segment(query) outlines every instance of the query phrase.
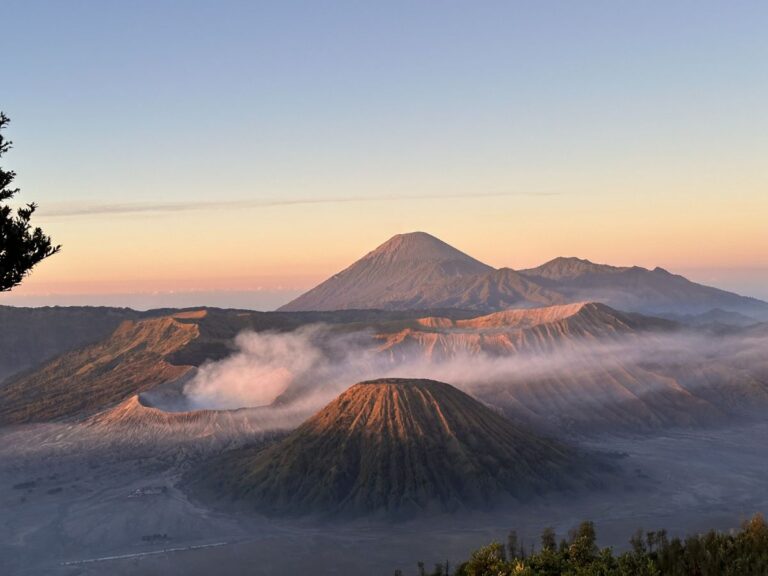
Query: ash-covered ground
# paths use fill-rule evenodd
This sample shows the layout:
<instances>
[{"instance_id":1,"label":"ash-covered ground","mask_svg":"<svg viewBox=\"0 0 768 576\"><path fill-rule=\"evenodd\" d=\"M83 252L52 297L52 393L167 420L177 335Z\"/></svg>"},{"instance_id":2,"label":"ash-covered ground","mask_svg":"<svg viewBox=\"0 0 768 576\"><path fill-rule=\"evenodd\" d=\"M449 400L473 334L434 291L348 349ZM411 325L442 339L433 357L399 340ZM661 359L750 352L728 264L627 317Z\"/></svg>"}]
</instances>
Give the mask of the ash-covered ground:
<instances>
[{"instance_id":1,"label":"ash-covered ground","mask_svg":"<svg viewBox=\"0 0 768 576\"><path fill-rule=\"evenodd\" d=\"M617 460L629 480L588 496L552 496L490 513L465 513L438 516L396 524L379 521L328 524L307 520L273 520L245 510L237 514L219 512L191 499L176 486L181 476L222 446L200 448L200 441L141 444L103 437L103 432L78 429L79 425L26 425L0 431L0 573L4 575L163 575L372 574L391 575L396 567L413 574L420 559L427 563L463 560L472 549L493 540L504 540L509 530L515 528L528 544L536 542L541 529L551 525L562 535L584 518L595 521L601 545L624 546L634 530L665 528L674 536L716 528L730 529L755 512L768 512L768 489L765 482L768 451L768 423L723 429L669 432L643 437L622 436L592 440L585 447L623 455Z\"/></svg>"}]
</instances>

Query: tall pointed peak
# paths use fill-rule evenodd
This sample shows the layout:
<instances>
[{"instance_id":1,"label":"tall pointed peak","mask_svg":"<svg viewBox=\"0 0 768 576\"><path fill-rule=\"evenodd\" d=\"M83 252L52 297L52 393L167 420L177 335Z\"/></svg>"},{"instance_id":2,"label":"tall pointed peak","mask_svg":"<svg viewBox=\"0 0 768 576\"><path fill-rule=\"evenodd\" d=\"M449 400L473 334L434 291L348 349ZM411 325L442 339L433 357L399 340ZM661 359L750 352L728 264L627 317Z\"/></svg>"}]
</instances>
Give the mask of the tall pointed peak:
<instances>
[{"instance_id":1,"label":"tall pointed peak","mask_svg":"<svg viewBox=\"0 0 768 576\"><path fill-rule=\"evenodd\" d=\"M413 232L394 236L348 267L280 309L284 311L311 310L366 309L375 308L394 309L427 308L445 299L444 290L459 278L467 277L473 278L493 272L493 268L477 260L433 236L424 232Z\"/></svg>"},{"instance_id":2,"label":"tall pointed peak","mask_svg":"<svg viewBox=\"0 0 768 576\"><path fill-rule=\"evenodd\" d=\"M417 231L411 233L397 234L366 255L362 260L374 259L381 261L438 262L451 261L459 261L470 262L485 266L480 262L443 241L425 232Z\"/></svg>"}]
</instances>

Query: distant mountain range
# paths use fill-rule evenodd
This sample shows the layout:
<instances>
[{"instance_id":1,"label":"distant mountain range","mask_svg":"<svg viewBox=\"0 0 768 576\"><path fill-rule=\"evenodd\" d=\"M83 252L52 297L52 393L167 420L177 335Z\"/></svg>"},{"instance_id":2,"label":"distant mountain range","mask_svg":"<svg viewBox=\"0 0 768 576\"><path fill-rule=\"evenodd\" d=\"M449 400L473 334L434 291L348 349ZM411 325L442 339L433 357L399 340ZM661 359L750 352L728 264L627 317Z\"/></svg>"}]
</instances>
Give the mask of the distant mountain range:
<instances>
[{"instance_id":1,"label":"distant mountain range","mask_svg":"<svg viewBox=\"0 0 768 576\"><path fill-rule=\"evenodd\" d=\"M515 307L531 307L585 301L601 302L617 309L652 314L701 314L715 309L742 314L759 319L768 318L768 303L693 282L660 268L618 267L600 264L577 258L557 258L536 268L517 271L508 268L494 269L422 231L395 236L350 266L279 309L285 311L366 309L405 310L410 309L455 308L489 312Z\"/></svg>"}]
</instances>

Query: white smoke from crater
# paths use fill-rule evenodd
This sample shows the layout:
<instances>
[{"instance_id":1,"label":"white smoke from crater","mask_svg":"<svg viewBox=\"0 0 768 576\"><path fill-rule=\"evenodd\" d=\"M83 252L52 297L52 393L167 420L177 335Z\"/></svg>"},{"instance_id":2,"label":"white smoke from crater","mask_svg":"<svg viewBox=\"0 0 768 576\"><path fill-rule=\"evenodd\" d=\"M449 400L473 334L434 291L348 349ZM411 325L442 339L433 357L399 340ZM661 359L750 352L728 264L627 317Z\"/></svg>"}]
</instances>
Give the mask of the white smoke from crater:
<instances>
[{"instance_id":1,"label":"white smoke from crater","mask_svg":"<svg viewBox=\"0 0 768 576\"><path fill-rule=\"evenodd\" d=\"M592 339L565 340L543 350L495 355L462 347L459 335L449 355L432 356L429 350L419 346L401 347L395 355L379 350L381 343L370 331L348 332L327 325L311 325L289 332L243 332L235 340L237 349L230 357L203 365L184 391L193 408L231 409L275 404L308 413L318 409L349 386L362 380L385 377L430 378L447 382L482 398L494 399L501 392L510 402L517 398L527 405L549 406L548 402L561 402L572 408L611 401L620 402L627 395L644 394L679 388L678 378L683 378L689 390L698 386L692 368L713 368L709 375L719 380L723 362L766 376L768 361L757 362L766 346L765 339L727 338L688 333L654 333L617 337L604 341ZM553 385L560 388L561 397L546 395ZM609 385L617 376L622 382L614 386ZM537 382L543 385L539 394Z\"/></svg>"},{"instance_id":2,"label":"white smoke from crater","mask_svg":"<svg viewBox=\"0 0 768 576\"><path fill-rule=\"evenodd\" d=\"M231 409L271 405L282 393L291 390L297 393L300 389L313 396L331 387L328 394L320 394L324 398L332 396L345 383L350 385L349 379L370 372L365 368L371 353L356 343L370 340L370 336L365 333L339 335L333 333L329 327L322 325L310 325L288 332L242 332L235 339L236 352L223 360L203 363L195 376L184 388L184 392L193 408Z\"/></svg>"}]
</instances>

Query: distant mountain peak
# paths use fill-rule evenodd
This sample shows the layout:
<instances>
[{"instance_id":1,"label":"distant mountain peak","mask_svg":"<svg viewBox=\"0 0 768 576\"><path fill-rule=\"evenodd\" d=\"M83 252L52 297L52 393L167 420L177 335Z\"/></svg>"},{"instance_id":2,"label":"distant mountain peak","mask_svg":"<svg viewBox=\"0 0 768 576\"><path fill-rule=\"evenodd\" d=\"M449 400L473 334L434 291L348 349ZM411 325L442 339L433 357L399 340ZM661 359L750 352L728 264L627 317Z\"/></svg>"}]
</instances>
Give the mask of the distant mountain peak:
<instances>
[{"instance_id":1,"label":"distant mountain peak","mask_svg":"<svg viewBox=\"0 0 768 576\"><path fill-rule=\"evenodd\" d=\"M576 257L570 257L560 256L562 257L557 257L544 264L544 266L552 264L563 265L573 265L592 266L597 265L588 259Z\"/></svg>"},{"instance_id":2,"label":"distant mountain peak","mask_svg":"<svg viewBox=\"0 0 768 576\"><path fill-rule=\"evenodd\" d=\"M556 280L570 278L574 278L585 274L598 272L603 273L621 270L621 268L602 264L598 264L586 259L575 257L557 257L535 268L521 271L523 275Z\"/></svg>"},{"instance_id":3,"label":"distant mountain peak","mask_svg":"<svg viewBox=\"0 0 768 576\"><path fill-rule=\"evenodd\" d=\"M428 307L431 301L425 295L424 286L432 286L439 290L459 278L469 277L474 278L493 272L493 268L477 260L433 236L423 232L413 232L394 236L345 269L281 308L284 311L382 308L395 309L399 308Z\"/></svg>"},{"instance_id":4,"label":"distant mountain peak","mask_svg":"<svg viewBox=\"0 0 768 576\"><path fill-rule=\"evenodd\" d=\"M432 262L461 261L476 264L491 271L491 268L439 239L425 232L415 231L415 232L399 234L394 236L366 255L361 261L373 259L380 260L404 260L414 262Z\"/></svg>"}]
</instances>

